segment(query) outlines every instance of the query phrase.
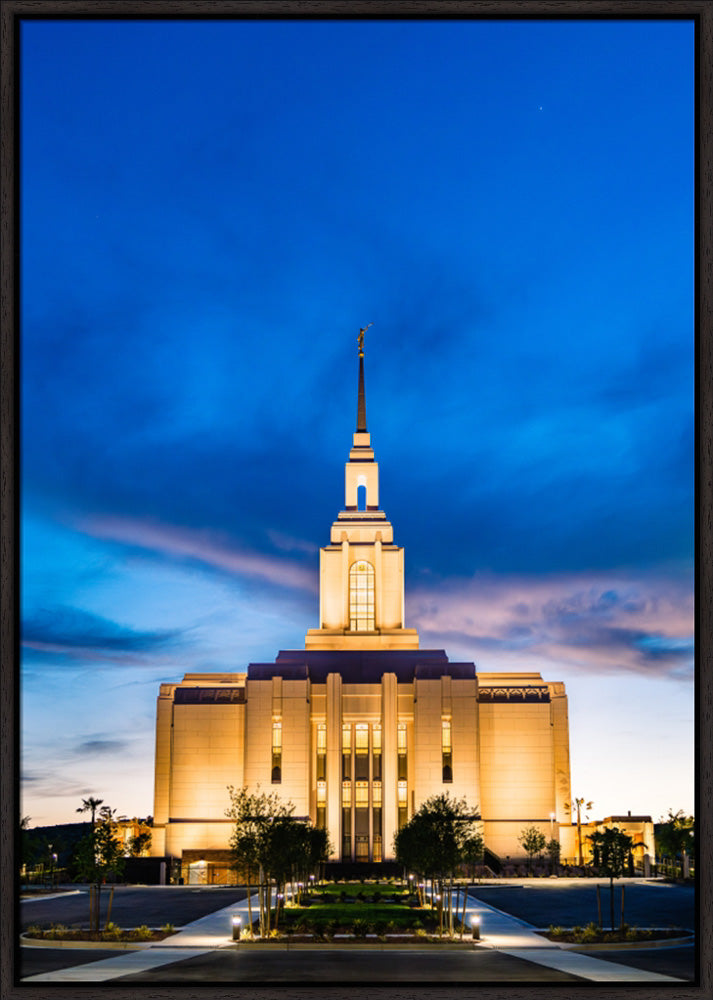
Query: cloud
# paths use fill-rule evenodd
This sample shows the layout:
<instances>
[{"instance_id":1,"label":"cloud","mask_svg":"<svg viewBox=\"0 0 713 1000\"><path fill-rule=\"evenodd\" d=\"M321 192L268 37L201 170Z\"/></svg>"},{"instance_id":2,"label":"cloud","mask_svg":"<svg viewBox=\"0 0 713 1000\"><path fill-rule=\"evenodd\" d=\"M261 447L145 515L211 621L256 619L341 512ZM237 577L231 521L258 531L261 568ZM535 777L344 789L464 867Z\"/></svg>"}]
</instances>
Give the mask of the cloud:
<instances>
[{"instance_id":1,"label":"cloud","mask_svg":"<svg viewBox=\"0 0 713 1000\"><path fill-rule=\"evenodd\" d=\"M81 742L72 752L78 756L84 756L113 755L125 751L129 745L128 741L116 739L92 739Z\"/></svg>"},{"instance_id":2,"label":"cloud","mask_svg":"<svg viewBox=\"0 0 713 1000\"><path fill-rule=\"evenodd\" d=\"M210 568L236 576L258 579L282 587L315 593L317 589L317 569L310 571L293 562L268 555L231 549L227 543L210 532L158 525L127 518L89 518L79 527L93 537L148 551L168 558L194 561Z\"/></svg>"},{"instance_id":3,"label":"cloud","mask_svg":"<svg viewBox=\"0 0 713 1000\"><path fill-rule=\"evenodd\" d=\"M694 645L692 587L684 581L643 577L627 579L603 575L596 576L574 575L550 578L492 577L450 582L437 590L422 588L412 595L410 603L415 609L408 622L416 626L425 642L451 644L481 659L481 670L522 669L538 661L591 674L631 673L680 680L692 677Z\"/></svg>"},{"instance_id":4,"label":"cloud","mask_svg":"<svg viewBox=\"0 0 713 1000\"><path fill-rule=\"evenodd\" d=\"M78 608L61 606L51 609L42 609L25 620L22 627L22 646L44 657L69 657L73 660L100 657L104 659L139 662L146 656L172 648L180 641L185 641L185 630L179 629L144 631L137 630Z\"/></svg>"}]
</instances>

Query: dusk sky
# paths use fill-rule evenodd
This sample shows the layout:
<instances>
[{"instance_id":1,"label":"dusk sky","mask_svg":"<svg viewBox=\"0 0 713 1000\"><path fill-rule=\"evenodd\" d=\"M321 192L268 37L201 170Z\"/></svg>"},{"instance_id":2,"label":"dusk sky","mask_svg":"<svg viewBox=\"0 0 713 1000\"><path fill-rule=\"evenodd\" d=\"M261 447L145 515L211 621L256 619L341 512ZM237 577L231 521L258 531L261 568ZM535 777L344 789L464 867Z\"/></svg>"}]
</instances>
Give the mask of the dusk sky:
<instances>
[{"instance_id":1,"label":"dusk sky","mask_svg":"<svg viewBox=\"0 0 713 1000\"><path fill-rule=\"evenodd\" d=\"M486 671L533 670L568 685L573 795L594 801L591 819L628 811L653 815L694 807L693 603L694 335L694 27L688 21L36 21L21 28L22 810L33 826L75 821L82 797L97 795L126 816L152 814L155 702L160 682L179 681L185 672L237 671L303 644L307 629L318 626L318 552L343 501L343 469L355 427L358 329L366 324L366 419L380 469L381 503L406 554L406 626L419 629L421 643Z\"/></svg>"}]
</instances>

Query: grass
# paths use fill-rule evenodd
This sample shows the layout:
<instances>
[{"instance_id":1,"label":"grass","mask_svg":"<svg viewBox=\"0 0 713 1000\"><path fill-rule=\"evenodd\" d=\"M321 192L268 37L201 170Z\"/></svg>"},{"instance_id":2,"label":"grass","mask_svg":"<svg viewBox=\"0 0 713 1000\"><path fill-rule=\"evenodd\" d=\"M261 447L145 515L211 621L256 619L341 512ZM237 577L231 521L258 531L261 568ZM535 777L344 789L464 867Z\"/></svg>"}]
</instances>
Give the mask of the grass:
<instances>
[{"instance_id":1,"label":"grass","mask_svg":"<svg viewBox=\"0 0 713 1000\"><path fill-rule=\"evenodd\" d=\"M357 921L363 921L374 927L380 923L391 926L394 932L413 929L414 925L424 927L435 926L435 918L430 910L422 910L389 903L317 903L307 907L286 907L280 917L279 926L283 931L294 931L300 924L309 925L321 932L328 923L345 932Z\"/></svg>"}]
</instances>

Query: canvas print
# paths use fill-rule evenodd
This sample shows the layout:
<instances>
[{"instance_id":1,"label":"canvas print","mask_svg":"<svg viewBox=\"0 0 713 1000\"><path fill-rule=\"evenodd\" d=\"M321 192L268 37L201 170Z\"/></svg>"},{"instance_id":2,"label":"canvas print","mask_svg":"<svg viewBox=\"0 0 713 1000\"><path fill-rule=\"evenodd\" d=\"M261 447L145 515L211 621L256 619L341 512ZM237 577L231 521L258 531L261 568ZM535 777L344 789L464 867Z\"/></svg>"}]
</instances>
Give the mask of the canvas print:
<instances>
[{"instance_id":1,"label":"canvas print","mask_svg":"<svg viewBox=\"0 0 713 1000\"><path fill-rule=\"evenodd\" d=\"M19 28L21 269L21 522L20 981L24 984L551 984L622 983L676 988L695 980L696 854L694 725L695 21L682 19L81 18L24 19Z\"/></svg>"}]
</instances>

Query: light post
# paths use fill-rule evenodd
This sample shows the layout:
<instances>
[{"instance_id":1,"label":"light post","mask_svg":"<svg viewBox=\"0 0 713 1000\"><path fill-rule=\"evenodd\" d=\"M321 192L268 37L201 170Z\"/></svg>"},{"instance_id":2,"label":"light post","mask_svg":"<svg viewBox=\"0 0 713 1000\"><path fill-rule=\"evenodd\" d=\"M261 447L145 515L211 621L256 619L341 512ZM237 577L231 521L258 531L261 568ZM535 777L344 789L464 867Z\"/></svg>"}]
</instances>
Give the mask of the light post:
<instances>
[{"instance_id":1,"label":"light post","mask_svg":"<svg viewBox=\"0 0 713 1000\"><path fill-rule=\"evenodd\" d=\"M475 915L471 918L472 938L474 940L480 940L480 915Z\"/></svg>"},{"instance_id":2,"label":"light post","mask_svg":"<svg viewBox=\"0 0 713 1000\"><path fill-rule=\"evenodd\" d=\"M57 865L58 855L54 852L52 855L52 883L54 886L57 876Z\"/></svg>"},{"instance_id":3,"label":"light post","mask_svg":"<svg viewBox=\"0 0 713 1000\"><path fill-rule=\"evenodd\" d=\"M237 915L232 915L232 937L233 941L239 941L241 933L241 926L242 920L241 916Z\"/></svg>"}]
</instances>

